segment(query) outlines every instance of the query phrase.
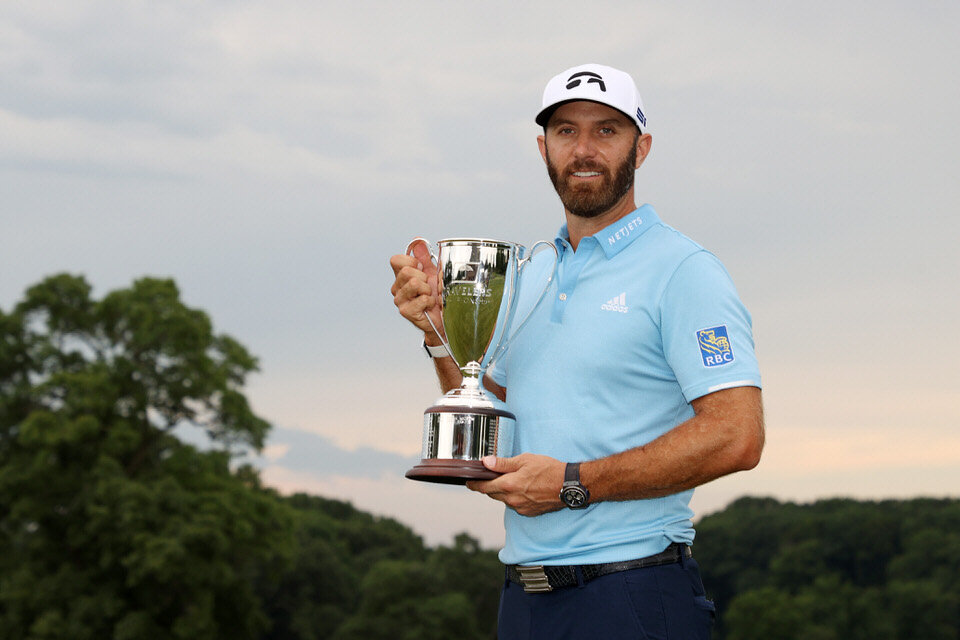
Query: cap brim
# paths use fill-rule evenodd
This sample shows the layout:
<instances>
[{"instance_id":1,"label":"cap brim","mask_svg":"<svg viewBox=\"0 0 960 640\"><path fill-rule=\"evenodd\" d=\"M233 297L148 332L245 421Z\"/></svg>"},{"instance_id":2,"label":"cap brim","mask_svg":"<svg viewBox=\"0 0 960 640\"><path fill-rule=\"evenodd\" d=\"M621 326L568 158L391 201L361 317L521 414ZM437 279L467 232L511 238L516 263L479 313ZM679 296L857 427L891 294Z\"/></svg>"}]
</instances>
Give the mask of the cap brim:
<instances>
[{"instance_id":1,"label":"cap brim","mask_svg":"<svg viewBox=\"0 0 960 640\"><path fill-rule=\"evenodd\" d=\"M607 106L621 113L642 132L644 130L637 123L633 117L621 110L606 103L600 101L583 98L572 98L572 99L561 101L548 106L542 109L535 118L535 123L545 128L553 113L561 106L568 103L582 101L593 102Z\"/></svg>"}]
</instances>

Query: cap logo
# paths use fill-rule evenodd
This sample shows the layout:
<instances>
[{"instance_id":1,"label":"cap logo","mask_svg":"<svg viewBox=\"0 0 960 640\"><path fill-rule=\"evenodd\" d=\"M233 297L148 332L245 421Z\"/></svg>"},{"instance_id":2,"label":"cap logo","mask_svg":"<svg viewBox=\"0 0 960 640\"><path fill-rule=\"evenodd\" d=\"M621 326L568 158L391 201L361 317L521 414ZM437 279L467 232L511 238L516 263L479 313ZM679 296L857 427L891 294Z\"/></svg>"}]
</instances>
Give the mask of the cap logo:
<instances>
[{"instance_id":1,"label":"cap logo","mask_svg":"<svg viewBox=\"0 0 960 640\"><path fill-rule=\"evenodd\" d=\"M580 72L574 74L568 78L566 89L570 90L580 85L581 83L581 76L590 76L586 84L594 83L598 84L601 91L606 92L605 84L601 76L595 73L589 72Z\"/></svg>"}]
</instances>

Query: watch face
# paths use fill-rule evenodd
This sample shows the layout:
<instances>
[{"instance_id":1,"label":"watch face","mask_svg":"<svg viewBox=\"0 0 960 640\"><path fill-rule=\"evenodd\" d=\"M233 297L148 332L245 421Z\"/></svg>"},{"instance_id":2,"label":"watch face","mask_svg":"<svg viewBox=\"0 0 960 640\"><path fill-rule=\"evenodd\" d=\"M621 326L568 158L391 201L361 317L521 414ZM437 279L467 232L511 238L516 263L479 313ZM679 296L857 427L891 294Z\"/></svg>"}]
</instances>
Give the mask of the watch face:
<instances>
[{"instance_id":1,"label":"watch face","mask_svg":"<svg viewBox=\"0 0 960 640\"><path fill-rule=\"evenodd\" d=\"M562 495L562 501L570 508L582 508L586 506L587 498L586 492L580 487L568 487L563 490Z\"/></svg>"}]
</instances>

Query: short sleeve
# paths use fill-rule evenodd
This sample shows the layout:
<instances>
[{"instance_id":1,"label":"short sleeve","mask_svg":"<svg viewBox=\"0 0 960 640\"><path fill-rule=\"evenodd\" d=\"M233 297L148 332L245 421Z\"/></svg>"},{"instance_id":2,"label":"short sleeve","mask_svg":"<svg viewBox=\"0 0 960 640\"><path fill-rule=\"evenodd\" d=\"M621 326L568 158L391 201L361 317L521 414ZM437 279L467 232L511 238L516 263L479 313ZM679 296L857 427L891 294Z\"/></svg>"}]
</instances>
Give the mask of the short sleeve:
<instances>
[{"instance_id":1,"label":"short sleeve","mask_svg":"<svg viewBox=\"0 0 960 640\"><path fill-rule=\"evenodd\" d=\"M698 251L681 262L668 282L660 301L661 329L665 359L672 369L687 401L724 389L743 386L762 386L755 351L750 314L741 302L729 275L718 259L708 251Z\"/></svg>"},{"instance_id":2,"label":"short sleeve","mask_svg":"<svg viewBox=\"0 0 960 640\"><path fill-rule=\"evenodd\" d=\"M486 375L490 377L495 383L501 387L506 387L506 375L502 361L496 362L486 371Z\"/></svg>"}]
</instances>

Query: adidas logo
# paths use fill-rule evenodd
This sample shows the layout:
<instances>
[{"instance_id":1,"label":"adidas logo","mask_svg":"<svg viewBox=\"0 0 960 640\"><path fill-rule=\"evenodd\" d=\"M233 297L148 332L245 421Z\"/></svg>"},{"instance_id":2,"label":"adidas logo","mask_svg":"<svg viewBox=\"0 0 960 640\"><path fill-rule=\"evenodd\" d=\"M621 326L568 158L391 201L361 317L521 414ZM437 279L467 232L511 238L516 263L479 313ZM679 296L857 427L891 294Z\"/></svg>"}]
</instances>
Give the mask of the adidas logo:
<instances>
[{"instance_id":1,"label":"adidas logo","mask_svg":"<svg viewBox=\"0 0 960 640\"><path fill-rule=\"evenodd\" d=\"M621 293L620 295L610 300L601 306L602 310L614 311L624 313L628 313L628 308L625 301L625 293Z\"/></svg>"}]
</instances>

